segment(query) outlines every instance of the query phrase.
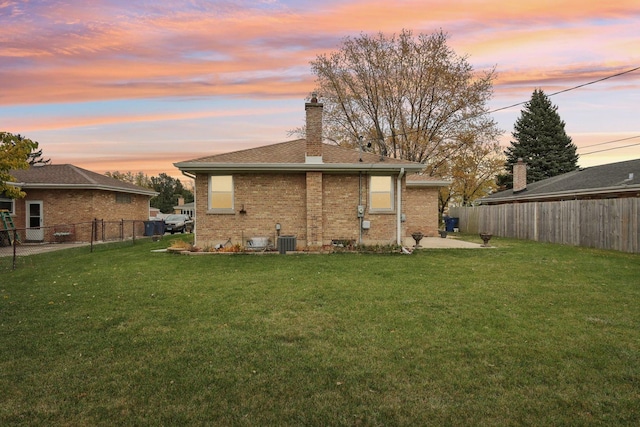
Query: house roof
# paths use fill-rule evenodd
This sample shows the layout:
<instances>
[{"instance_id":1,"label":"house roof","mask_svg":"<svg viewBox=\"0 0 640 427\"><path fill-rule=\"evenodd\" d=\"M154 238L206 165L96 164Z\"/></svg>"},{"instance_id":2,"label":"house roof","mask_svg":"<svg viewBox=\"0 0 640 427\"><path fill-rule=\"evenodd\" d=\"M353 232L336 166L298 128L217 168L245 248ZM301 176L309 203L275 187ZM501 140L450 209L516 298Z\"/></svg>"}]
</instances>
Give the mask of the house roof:
<instances>
[{"instance_id":1,"label":"house roof","mask_svg":"<svg viewBox=\"0 0 640 427\"><path fill-rule=\"evenodd\" d=\"M416 173L407 175L407 187L445 187L451 185L452 181L444 180L431 176L421 173Z\"/></svg>"},{"instance_id":2,"label":"house roof","mask_svg":"<svg viewBox=\"0 0 640 427\"><path fill-rule=\"evenodd\" d=\"M481 204L485 204L552 199L568 199L595 196L602 197L633 193L640 194L640 159L614 163L581 169L529 184L525 190L514 193L512 189L498 192L481 199Z\"/></svg>"},{"instance_id":3,"label":"house roof","mask_svg":"<svg viewBox=\"0 0 640 427\"><path fill-rule=\"evenodd\" d=\"M13 170L9 173L16 178L16 182L7 183L26 189L87 189L113 191L151 196L158 195L155 191L118 180L69 164L62 164L60 165L46 165L32 166L28 169L23 170L19 169Z\"/></svg>"},{"instance_id":4,"label":"house roof","mask_svg":"<svg viewBox=\"0 0 640 427\"><path fill-rule=\"evenodd\" d=\"M195 203L193 202L188 202L190 203L185 203L181 205L176 205L172 207L175 209L194 209L195 207Z\"/></svg>"},{"instance_id":5,"label":"house roof","mask_svg":"<svg viewBox=\"0 0 640 427\"><path fill-rule=\"evenodd\" d=\"M382 157L377 154L350 149L328 144L323 144L322 163L306 163L306 139L299 139L255 148L210 156L174 163L176 167L185 172L219 172L296 171L378 171L382 172L399 171L404 168L405 172L418 172L424 169L424 164L386 157Z\"/></svg>"}]
</instances>

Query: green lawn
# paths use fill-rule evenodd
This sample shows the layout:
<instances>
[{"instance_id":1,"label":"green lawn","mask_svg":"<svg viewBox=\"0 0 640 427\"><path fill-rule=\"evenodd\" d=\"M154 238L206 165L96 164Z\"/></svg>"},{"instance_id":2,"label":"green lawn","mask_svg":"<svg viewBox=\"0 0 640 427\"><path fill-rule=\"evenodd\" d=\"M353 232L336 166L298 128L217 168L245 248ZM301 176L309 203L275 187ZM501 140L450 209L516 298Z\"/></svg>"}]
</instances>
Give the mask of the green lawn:
<instances>
[{"instance_id":1,"label":"green lawn","mask_svg":"<svg viewBox=\"0 0 640 427\"><path fill-rule=\"evenodd\" d=\"M425 250L411 256L350 254L318 255L213 255L185 256L150 252L168 244L168 239L88 253L86 247L39 255L14 271L3 271L0 283L0 425L291 425L295 426L372 425L637 425L640 421L640 255L493 238L493 249Z\"/></svg>"}]
</instances>

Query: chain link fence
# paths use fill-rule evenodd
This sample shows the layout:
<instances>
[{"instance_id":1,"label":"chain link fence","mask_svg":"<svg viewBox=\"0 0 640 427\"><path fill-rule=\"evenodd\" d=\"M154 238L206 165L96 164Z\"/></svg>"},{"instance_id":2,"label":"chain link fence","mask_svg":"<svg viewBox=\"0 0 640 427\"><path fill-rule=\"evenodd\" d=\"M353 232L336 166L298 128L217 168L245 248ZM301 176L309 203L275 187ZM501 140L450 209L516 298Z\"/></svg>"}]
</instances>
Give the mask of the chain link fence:
<instances>
[{"instance_id":1,"label":"chain link fence","mask_svg":"<svg viewBox=\"0 0 640 427\"><path fill-rule=\"evenodd\" d=\"M160 239L164 234L165 226L163 221L151 221L131 220L109 221L101 219L94 219L93 221L73 224L60 224L52 226L22 229L0 229L0 271L15 269L21 266L33 264L28 256L47 252L75 247L85 247L87 251L93 252L114 245L104 245L104 243L120 242L127 246L135 244L137 239Z\"/></svg>"}]
</instances>

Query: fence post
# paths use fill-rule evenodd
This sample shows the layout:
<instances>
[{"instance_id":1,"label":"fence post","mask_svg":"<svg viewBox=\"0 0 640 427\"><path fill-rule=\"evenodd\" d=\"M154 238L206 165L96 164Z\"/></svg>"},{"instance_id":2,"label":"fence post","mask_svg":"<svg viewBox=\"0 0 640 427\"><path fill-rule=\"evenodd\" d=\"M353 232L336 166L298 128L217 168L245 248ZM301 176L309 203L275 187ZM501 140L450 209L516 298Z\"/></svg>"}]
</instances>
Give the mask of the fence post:
<instances>
[{"instance_id":1,"label":"fence post","mask_svg":"<svg viewBox=\"0 0 640 427\"><path fill-rule=\"evenodd\" d=\"M135 233L136 229L135 231L136 220L132 220L132 241L134 245L135 243L135 237L136 239Z\"/></svg>"},{"instance_id":2,"label":"fence post","mask_svg":"<svg viewBox=\"0 0 640 427\"><path fill-rule=\"evenodd\" d=\"M120 233L121 241L124 241L124 219L121 219L120 228Z\"/></svg>"},{"instance_id":3,"label":"fence post","mask_svg":"<svg viewBox=\"0 0 640 427\"><path fill-rule=\"evenodd\" d=\"M15 228L13 231L13 258L12 263L13 261L12 268L14 270L16 269L17 253L16 254L17 249L17 245L16 241L17 235L17 231Z\"/></svg>"},{"instance_id":4,"label":"fence post","mask_svg":"<svg viewBox=\"0 0 640 427\"><path fill-rule=\"evenodd\" d=\"M91 248L90 252L93 252L94 235L96 231L96 223L97 219L93 218L95 219L91 222L91 229L90 248Z\"/></svg>"}]
</instances>

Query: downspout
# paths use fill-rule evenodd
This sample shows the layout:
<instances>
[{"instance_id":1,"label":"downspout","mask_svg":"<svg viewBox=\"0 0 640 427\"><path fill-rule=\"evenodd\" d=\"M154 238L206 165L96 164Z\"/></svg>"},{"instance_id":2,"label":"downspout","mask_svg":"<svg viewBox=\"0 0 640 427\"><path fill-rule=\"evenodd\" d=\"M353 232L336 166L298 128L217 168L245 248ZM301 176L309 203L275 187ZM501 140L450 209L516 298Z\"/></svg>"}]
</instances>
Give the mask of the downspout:
<instances>
[{"instance_id":1,"label":"downspout","mask_svg":"<svg viewBox=\"0 0 640 427\"><path fill-rule=\"evenodd\" d=\"M358 207L362 205L362 171L360 171L359 174L359 192L358 203ZM363 220L363 216L358 215L359 217L359 238L358 245L361 246L362 244L362 237L363 233L362 230Z\"/></svg>"},{"instance_id":2,"label":"downspout","mask_svg":"<svg viewBox=\"0 0 640 427\"><path fill-rule=\"evenodd\" d=\"M183 175L190 178L195 180L196 176L189 173L185 171L181 171L182 175Z\"/></svg>"},{"instance_id":3,"label":"downspout","mask_svg":"<svg viewBox=\"0 0 640 427\"><path fill-rule=\"evenodd\" d=\"M405 173L404 168L401 168L400 172L397 179L397 187L396 191L397 203L396 202L397 208L397 245L402 245L401 227L402 209L402 201L401 203L402 196L401 191L402 187L401 182L402 184L402 179Z\"/></svg>"},{"instance_id":4,"label":"downspout","mask_svg":"<svg viewBox=\"0 0 640 427\"><path fill-rule=\"evenodd\" d=\"M193 179L194 183L193 187L194 203L194 214L198 213L197 212L196 208L197 204L196 202L197 198L196 185L196 176L185 171L181 171L182 174L187 177ZM192 231L194 239L193 246L197 246L197 230L198 223L197 218L194 218L193 228Z\"/></svg>"}]
</instances>

